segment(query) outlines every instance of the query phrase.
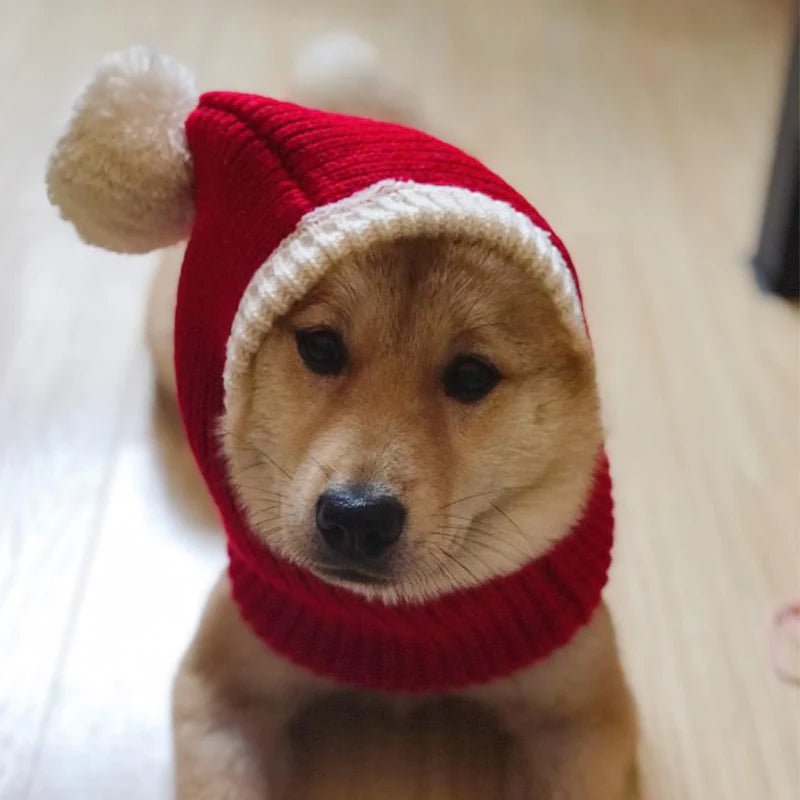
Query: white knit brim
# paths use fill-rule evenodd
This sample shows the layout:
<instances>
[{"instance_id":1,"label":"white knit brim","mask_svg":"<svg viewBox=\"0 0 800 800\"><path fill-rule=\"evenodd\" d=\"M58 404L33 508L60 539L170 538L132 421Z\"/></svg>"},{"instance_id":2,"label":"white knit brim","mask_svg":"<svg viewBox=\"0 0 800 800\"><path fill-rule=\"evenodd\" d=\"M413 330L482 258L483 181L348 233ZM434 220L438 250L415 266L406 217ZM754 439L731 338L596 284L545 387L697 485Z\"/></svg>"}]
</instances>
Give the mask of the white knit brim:
<instances>
[{"instance_id":1,"label":"white knit brim","mask_svg":"<svg viewBox=\"0 0 800 800\"><path fill-rule=\"evenodd\" d=\"M228 340L224 379L226 409L239 388L261 343L276 319L307 294L333 265L349 254L362 251L374 244L403 237L446 235L464 240L482 242L504 254L508 260L536 277L550 292L563 319L578 337L586 338L586 334L580 302L573 277L560 251L552 242L549 234L507 203L464 188L423 184L410 181L385 180L343 199L318 208L305 215L291 235L287 237L253 275L241 299Z\"/></svg>"}]
</instances>

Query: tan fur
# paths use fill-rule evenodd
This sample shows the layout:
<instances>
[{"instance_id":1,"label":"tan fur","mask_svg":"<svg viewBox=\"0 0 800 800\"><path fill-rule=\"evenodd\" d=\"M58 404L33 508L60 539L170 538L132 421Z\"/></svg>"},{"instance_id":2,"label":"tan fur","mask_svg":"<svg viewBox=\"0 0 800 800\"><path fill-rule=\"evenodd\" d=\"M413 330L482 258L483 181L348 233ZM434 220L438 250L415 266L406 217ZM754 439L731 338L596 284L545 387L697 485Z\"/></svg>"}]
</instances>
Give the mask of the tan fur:
<instances>
[{"instance_id":1,"label":"tan fur","mask_svg":"<svg viewBox=\"0 0 800 800\"><path fill-rule=\"evenodd\" d=\"M514 570L562 536L581 510L601 438L591 355L587 343L576 340L561 321L548 295L526 275L506 265L499 256L471 244L419 240L386 245L338 266L271 331L255 359L249 395L225 421L225 444L235 488L264 542L289 559L313 569L313 506L321 491L332 482L377 481L389 486L409 508L409 522L390 585L352 587L389 600L415 600ZM463 351L486 355L505 377L487 399L467 407L444 396L440 374L450 359ZM298 358L293 330L325 325L341 330L353 364L339 377L319 377L309 371Z\"/></svg>"},{"instance_id":2,"label":"tan fur","mask_svg":"<svg viewBox=\"0 0 800 800\"><path fill-rule=\"evenodd\" d=\"M263 343L253 363L247 395L221 424L233 485L264 545L314 570L313 511L317 496L333 481L380 480L402 498L410 514L388 584L349 586L389 601L417 600L514 570L568 532L585 500L602 433L590 346L564 327L547 292L492 253L463 242L416 240L386 245L336 266L305 299L280 320ZM280 744L287 723L302 706L336 687L275 655L243 625L223 580L212 595L201 629L184 662L175 690L175 734L179 800L278 797L286 755ZM631 702L618 661L610 617L603 606L567 646L521 674L462 693L499 713L516 742L508 790L509 800L624 800L634 765L635 727ZM447 361L462 351L480 353L496 365L504 377L491 393L477 404L464 406L445 396L440 378ZM310 373L297 354L293 330L324 324L341 331L351 359L343 375L322 377ZM414 702L388 697L385 702Z\"/></svg>"}]
</instances>

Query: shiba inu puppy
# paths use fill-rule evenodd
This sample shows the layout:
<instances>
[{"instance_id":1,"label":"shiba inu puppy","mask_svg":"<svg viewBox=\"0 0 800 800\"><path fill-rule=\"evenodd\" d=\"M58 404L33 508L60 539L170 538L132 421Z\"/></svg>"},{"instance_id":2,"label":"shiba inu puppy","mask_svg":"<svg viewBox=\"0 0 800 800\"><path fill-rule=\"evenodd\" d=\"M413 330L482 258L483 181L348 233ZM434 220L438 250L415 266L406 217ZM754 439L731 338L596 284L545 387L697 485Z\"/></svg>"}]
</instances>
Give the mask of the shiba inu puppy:
<instances>
[{"instance_id":1,"label":"shiba inu puppy","mask_svg":"<svg viewBox=\"0 0 800 800\"><path fill-rule=\"evenodd\" d=\"M358 692L406 707L438 697L461 697L495 712L513 738L507 798L623 800L634 792L635 717L602 596L614 527L593 358L572 265L563 246L532 206L476 161L423 134L393 125L318 112L252 95L204 94L178 135L174 127L177 67L161 57L140 54L114 61L90 89L51 162L50 195L87 240L116 249L148 249L188 236L188 248L169 251L162 264L151 304L150 338L163 386L177 394L190 443L226 527L230 558L175 682L174 726L178 799L279 798L286 784L285 732L298 711L331 692ZM100 152L115 163L123 156L121 139L84 123L97 103L120 108L120 83L170 86L155 93L148 135L162 145L138 172L171 177L164 192L113 184L115 173L81 179L79 155ZM161 203L170 203L169 231L152 229ZM119 206L144 210L133 222L120 223ZM176 163L191 175L183 187Z\"/></svg>"}]
</instances>

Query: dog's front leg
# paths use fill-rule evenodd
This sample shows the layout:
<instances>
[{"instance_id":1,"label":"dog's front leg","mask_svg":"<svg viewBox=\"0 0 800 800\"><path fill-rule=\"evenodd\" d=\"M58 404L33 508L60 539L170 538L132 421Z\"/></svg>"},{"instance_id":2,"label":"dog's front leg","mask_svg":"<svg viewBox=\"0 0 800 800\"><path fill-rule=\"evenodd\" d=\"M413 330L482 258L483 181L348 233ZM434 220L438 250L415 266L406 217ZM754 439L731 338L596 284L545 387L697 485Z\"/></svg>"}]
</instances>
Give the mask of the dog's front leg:
<instances>
[{"instance_id":1,"label":"dog's front leg","mask_svg":"<svg viewBox=\"0 0 800 800\"><path fill-rule=\"evenodd\" d=\"M565 719L543 720L524 728L512 731L514 744L508 767L507 800L635 800L635 782L634 739L632 727L625 719L609 715L605 718Z\"/></svg>"},{"instance_id":2,"label":"dog's front leg","mask_svg":"<svg viewBox=\"0 0 800 800\"><path fill-rule=\"evenodd\" d=\"M295 702L277 697L254 699L232 695L201 673L183 670L176 679L173 704L173 729L175 758L176 800L272 800L281 797L288 777L289 755L285 732L289 721L298 708Z\"/></svg>"},{"instance_id":3,"label":"dog's front leg","mask_svg":"<svg viewBox=\"0 0 800 800\"><path fill-rule=\"evenodd\" d=\"M619 663L613 630L607 610L601 606L587 626L567 645L556 651L543 661L508 679L474 691L472 696L494 709L512 737L512 749L508 767L507 800L635 800L636 719L633 704Z\"/></svg>"},{"instance_id":4,"label":"dog's front leg","mask_svg":"<svg viewBox=\"0 0 800 800\"><path fill-rule=\"evenodd\" d=\"M244 626L231 599L227 581L223 576L211 595L202 622L176 679L173 692L173 733L177 800L279 800L289 777L289 749L285 733L290 721L304 704L313 699L321 683L273 652Z\"/></svg>"}]
</instances>

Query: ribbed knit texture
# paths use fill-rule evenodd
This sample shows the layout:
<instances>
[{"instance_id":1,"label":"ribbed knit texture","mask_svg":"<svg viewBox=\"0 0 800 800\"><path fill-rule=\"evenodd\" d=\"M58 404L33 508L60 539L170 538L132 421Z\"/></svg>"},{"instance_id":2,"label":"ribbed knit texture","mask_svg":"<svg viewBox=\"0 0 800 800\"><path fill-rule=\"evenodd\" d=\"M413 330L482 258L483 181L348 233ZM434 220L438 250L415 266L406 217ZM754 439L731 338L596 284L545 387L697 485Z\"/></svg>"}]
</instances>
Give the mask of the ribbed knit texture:
<instances>
[{"instance_id":1,"label":"ribbed knit texture","mask_svg":"<svg viewBox=\"0 0 800 800\"><path fill-rule=\"evenodd\" d=\"M468 189L508 204L548 232L578 284L567 250L538 213L515 191L473 158L424 134L398 126L314 111L252 95L217 93L204 95L185 125L194 166L196 217L181 273L176 314L175 359L180 407L190 444L226 527L233 593L245 620L260 637L278 652L312 670L349 684L396 691L440 692L506 675L544 656L570 639L598 605L609 565L613 526L610 482L605 455L599 461L595 484L581 522L546 554L511 575L419 605L387 606L332 586L270 554L248 528L232 494L215 430L224 406L223 376L227 343L239 303L254 274L308 213L389 179ZM293 275L286 275L275 284L275 291L292 293Z\"/></svg>"}]
</instances>

